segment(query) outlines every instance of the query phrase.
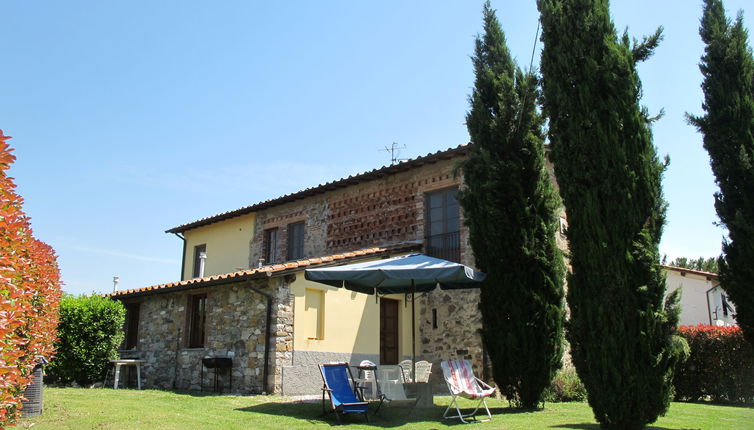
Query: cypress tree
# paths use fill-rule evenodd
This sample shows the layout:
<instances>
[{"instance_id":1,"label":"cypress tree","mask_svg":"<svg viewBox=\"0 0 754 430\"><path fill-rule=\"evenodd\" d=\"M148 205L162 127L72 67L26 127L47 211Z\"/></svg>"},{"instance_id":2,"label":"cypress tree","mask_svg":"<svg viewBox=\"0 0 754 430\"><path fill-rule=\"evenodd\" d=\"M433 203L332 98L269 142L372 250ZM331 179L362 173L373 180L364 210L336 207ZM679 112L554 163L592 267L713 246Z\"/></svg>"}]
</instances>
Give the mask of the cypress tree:
<instances>
[{"instance_id":1,"label":"cypress tree","mask_svg":"<svg viewBox=\"0 0 754 430\"><path fill-rule=\"evenodd\" d=\"M543 139L543 120L536 108L538 97L537 78L531 73L524 73L514 63L507 48L504 34L488 1L484 6L484 36L477 36L473 64L476 77L466 121L472 144L469 156L462 165L465 187L459 194L459 201L463 209L477 266L488 275L481 288L481 310L483 322L483 341L491 359L494 380L509 400L518 406L535 408L562 361L564 312L563 295L563 258L555 242L558 200L545 166Z\"/></svg>"},{"instance_id":2,"label":"cypress tree","mask_svg":"<svg viewBox=\"0 0 754 430\"><path fill-rule=\"evenodd\" d=\"M538 0L544 46L541 59L544 111L549 120L549 134L556 174L569 220L568 237L571 260L567 298L570 314L567 330L574 364L588 392L588 400L597 420L605 428L628 429L642 428L666 412L673 393L672 382L674 367L683 354L683 343L676 334L678 317L677 294L672 295L664 306L665 280L661 267L658 247L665 218L665 205L660 188L664 164L658 158L653 144L647 112L640 106L641 88L635 64L648 58L661 39L661 29L641 42L630 43L627 33L619 39L609 14L609 2L605 0Z\"/></svg>"},{"instance_id":3,"label":"cypress tree","mask_svg":"<svg viewBox=\"0 0 754 430\"><path fill-rule=\"evenodd\" d=\"M705 99L703 106L706 115L701 117L688 116L690 120L704 136L703 143L710 156L712 170L720 190L715 195L715 207L722 224L728 229L728 239L723 241L723 254L718 261L721 285L736 306L736 319L746 339L754 346L754 217L754 63L741 13L732 24L726 17L721 0L705 0L704 14L701 23L700 34L706 46L700 67L704 77L703 88Z\"/></svg>"}]
</instances>

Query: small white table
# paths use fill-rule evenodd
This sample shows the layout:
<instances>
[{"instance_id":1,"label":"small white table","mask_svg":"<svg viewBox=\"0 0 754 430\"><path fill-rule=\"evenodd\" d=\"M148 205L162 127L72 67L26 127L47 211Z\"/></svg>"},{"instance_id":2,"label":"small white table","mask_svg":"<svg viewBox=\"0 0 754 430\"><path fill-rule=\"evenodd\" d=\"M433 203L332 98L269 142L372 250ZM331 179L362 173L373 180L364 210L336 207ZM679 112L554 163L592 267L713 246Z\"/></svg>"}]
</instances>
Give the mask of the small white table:
<instances>
[{"instance_id":1,"label":"small white table","mask_svg":"<svg viewBox=\"0 0 754 430\"><path fill-rule=\"evenodd\" d=\"M121 366L126 365L136 366L137 376L137 386L139 390L141 389L140 366L145 360L127 359L120 359L118 360L110 360L110 362L114 364L115 368L114 379L114 389L118 389L118 386Z\"/></svg>"}]
</instances>

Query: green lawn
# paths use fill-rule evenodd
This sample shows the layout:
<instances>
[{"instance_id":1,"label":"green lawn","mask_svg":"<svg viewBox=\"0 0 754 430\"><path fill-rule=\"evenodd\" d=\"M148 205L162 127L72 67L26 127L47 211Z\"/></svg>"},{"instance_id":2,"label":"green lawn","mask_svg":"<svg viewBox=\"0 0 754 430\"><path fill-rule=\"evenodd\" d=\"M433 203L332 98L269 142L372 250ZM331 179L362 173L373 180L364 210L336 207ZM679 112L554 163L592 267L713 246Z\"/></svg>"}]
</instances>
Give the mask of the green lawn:
<instances>
[{"instance_id":1,"label":"green lawn","mask_svg":"<svg viewBox=\"0 0 754 430\"><path fill-rule=\"evenodd\" d=\"M263 429L289 430L315 427L326 428L335 424L334 416L321 417L321 403L298 403L278 396L226 396L146 390L141 391L131 390L55 388L44 387L44 414L36 418L20 420L18 428L51 429ZM530 430L539 429L597 429L591 410L586 403L570 403L548 404L544 410L533 412L512 410L498 400L490 400L493 421L475 425L471 428L486 429ZM655 422L655 429L692 429L737 430L754 428L754 408L686 403L673 403L667 416ZM385 407L366 424L362 416L347 416L343 422L354 428L368 427L434 429L457 426L457 421L442 420L442 414L450 397L440 396L435 398L435 408L422 410L412 417L408 409L399 407Z\"/></svg>"}]
</instances>

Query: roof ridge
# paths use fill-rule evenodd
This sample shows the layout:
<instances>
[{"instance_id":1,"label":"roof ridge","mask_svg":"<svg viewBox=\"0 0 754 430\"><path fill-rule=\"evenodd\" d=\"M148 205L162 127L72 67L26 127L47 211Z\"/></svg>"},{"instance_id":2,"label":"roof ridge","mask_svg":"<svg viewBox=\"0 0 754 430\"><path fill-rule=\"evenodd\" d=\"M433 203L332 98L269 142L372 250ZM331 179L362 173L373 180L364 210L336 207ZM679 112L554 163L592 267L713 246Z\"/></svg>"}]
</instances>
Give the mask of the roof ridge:
<instances>
[{"instance_id":1,"label":"roof ridge","mask_svg":"<svg viewBox=\"0 0 754 430\"><path fill-rule=\"evenodd\" d=\"M165 233L180 233L188 230L257 211L298 199L325 192L331 189L347 186L356 181L369 180L368 176L399 173L410 166L447 155L466 152L471 144L467 143L451 148L430 153L387 166L377 168L331 181L294 192L229 211L224 212L197 220L168 229Z\"/></svg>"},{"instance_id":2,"label":"roof ridge","mask_svg":"<svg viewBox=\"0 0 754 430\"><path fill-rule=\"evenodd\" d=\"M690 273L702 275L719 277L719 274L714 272L710 272L699 270L682 267L662 264L661 266L665 267L665 268L673 270L689 272Z\"/></svg>"}]
</instances>

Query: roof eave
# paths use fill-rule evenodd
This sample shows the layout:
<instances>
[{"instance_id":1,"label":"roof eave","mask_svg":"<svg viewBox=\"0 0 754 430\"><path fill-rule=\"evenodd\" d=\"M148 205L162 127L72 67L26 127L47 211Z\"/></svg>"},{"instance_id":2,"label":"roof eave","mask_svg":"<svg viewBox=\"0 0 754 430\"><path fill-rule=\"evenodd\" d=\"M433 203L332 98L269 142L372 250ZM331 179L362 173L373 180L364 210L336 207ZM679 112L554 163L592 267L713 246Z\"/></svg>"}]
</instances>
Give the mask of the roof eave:
<instances>
[{"instance_id":1,"label":"roof eave","mask_svg":"<svg viewBox=\"0 0 754 430\"><path fill-rule=\"evenodd\" d=\"M665 269L685 273L695 274L695 275L711 277L716 278L720 278L718 273L702 271L698 270L685 268L676 266L666 265L662 265Z\"/></svg>"},{"instance_id":2,"label":"roof eave","mask_svg":"<svg viewBox=\"0 0 754 430\"><path fill-rule=\"evenodd\" d=\"M270 272L254 272L253 274L237 276L191 283L172 287L157 288L148 290L139 291L135 291L131 293L125 293L109 294L105 296L107 297L118 300L145 296L151 296L197 289L232 283L238 283L245 282L249 280L262 278ZM275 274L277 276L279 272Z\"/></svg>"},{"instance_id":3,"label":"roof eave","mask_svg":"<svg viewBox=\"0 0 754 430\"><path fill-rule=\"evenodd\" d=\"M189 230L262 210L341 188L372 180L379 179L387 175L395 174L406 171L412 168L434 163L441 160L447 160L465 154L469 151L470 143L445 150L437 152L396 164L375 169L370 171L340 179L279 197L231 211L195 221L166 230L165 233L182 233Z\"/></svg>"},{"instance_id":4,"label":"roof eave","mask_svg":"<svg viewBox=\"0 0 754 430\"><path fill-rule=\"evenodd\" d=\"M310 267L326 267L347 264L381 256L420 250L423 244L416 242L408 242L384 248L380 251L360 254L343 258L335 258L338 254L334 256L316 257L312 259L324 260L318 263L309 264L277 270L270 269L276 266L266 266L262 269L256 269L247 273L234 275L234 273L213 276L205 280L200 280L176 286L158 285L131 292L116 292L103 295L118 300L146 296L150 296L203 288L226 284L245 282L251 280L278 277L300 272Z\"/></svg>"}]
</instances>

